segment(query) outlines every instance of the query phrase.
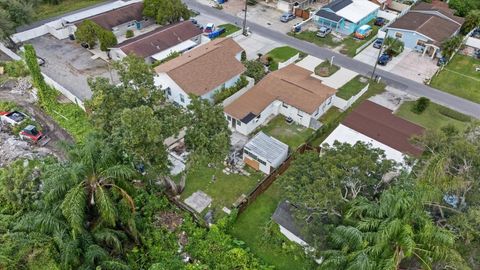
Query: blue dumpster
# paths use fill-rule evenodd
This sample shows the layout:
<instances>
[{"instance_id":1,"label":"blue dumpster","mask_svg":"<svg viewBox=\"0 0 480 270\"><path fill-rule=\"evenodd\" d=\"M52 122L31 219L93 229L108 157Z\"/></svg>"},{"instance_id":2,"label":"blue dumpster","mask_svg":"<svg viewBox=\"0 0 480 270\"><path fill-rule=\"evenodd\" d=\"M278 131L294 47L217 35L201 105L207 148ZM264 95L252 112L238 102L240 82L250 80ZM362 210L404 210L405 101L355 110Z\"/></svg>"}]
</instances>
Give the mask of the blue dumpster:
<instances>
[{"instance_id":1,"label":"blue dumpster","mask_svg":"<svg viewBox=\"0 0 480 270\"><path fill-rule=\"evenodd\" d=\"M300 32L301 30L301 26L300 25L296 25L295 27L294 25L294 32Z\"/></svg>"},{"instance_id":2,"label":"blue dumpster","mask_svg":"<svg viewBox=\"0 0 480 270\"><path fill-rule=\"evenodd\" d=\"M218 28L218 29L212 32L208 35L208 38L212 39L216 38L225 32L227 30L224 28Z\"/></svg>"}]
</instances>

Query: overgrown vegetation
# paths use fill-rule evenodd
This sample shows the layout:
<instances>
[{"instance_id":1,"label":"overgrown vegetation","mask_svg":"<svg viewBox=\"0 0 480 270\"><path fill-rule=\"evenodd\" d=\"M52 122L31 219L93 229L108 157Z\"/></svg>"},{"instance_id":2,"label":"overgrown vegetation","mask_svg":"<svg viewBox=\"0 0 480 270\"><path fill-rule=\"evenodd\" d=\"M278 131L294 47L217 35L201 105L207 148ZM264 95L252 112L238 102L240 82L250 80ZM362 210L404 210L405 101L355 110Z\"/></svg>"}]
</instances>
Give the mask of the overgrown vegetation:
<instances>
[{"instance_id":1,"label":"overgrown vegetation","mask_svg":"<svg viewBox=\"0 0 480 270\"><path fill-rule=\"evenodd\" d=\"M258 60L248 60L244 62L244 66L245 66L247 70L245 71L244 75L252 78L256 81L254 82L257 83L265 76L265 68L263 64Z\"/></svg>"},{"instance_id":2,"label":"overgrown vegetation","mask_svg":"<svg viewBox=\"0 0 480 270\"><path fill-rule=\"evenodd\" d=\"M223 88L217 91L213 97L215 105L216 104L222 103L223 101L237 92L243 88L248 85L248 81L245 76L242 75L236 83L231 87L227 88Z\"/></svg>"},{"instance_id":3,"label":"overgrown vegetation","mask_svg":"<svg viewBox=\"0 0 480 270\"><path fill-rule=\"evenodd\" d=\"M20 60L18 61L14 61L0 62L0 66L3 67L6 74L11 77L25 77L29 75L28 67L26 66L24 61Z\"/></svg>"},{"instance_id":4,"label":"overgrown vegetation","mask_svg":"<svg viewBox=\"0 0 480 270\"><path fill-rule=\"evenodd\" d=\"M191 17L191 13L187 6L179 0L145 0L143 14L148 17L155 18L156 22L162 25L170 23L174 23L183 20L187 20Z\"/></svg>"},{"instance_id":5,"label":"overgrown vegetation","mask_svg":"<svg viewBox=\"0 0 480 270\"><path fill-rule=\"evenodd\" d=\"M102 51L106 51L110 48L114 46L118 43L117 39L113 32L105 29L100 26L94 22L90 20L84 20L78 27L75 33L77 41L80 43L84 43L88 44L89 48L94 48L98 40L100 44L100 48Z\"/></svg>"}]
</instances>

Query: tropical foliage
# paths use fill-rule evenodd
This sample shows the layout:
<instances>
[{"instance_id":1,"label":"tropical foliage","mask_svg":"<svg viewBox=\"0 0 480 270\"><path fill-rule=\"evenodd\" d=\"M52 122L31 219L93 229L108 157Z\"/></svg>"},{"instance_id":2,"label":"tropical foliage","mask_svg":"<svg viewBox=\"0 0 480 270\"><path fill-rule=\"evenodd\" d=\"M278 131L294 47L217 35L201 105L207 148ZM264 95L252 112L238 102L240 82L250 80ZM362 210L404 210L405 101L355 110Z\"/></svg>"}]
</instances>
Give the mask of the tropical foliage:
<instances>
[{"instance_id":1,"label":"tropical foliage","mask_svg":"<svg viewBox=\"0 0 480 270\"><path fill-rule=\"evenodd\" d=\"M173 23L177 22L181 20L189 20L191 13L187 6L179 0L144 0L144 9L143 14L148 17L155 18L158 24L166 24Z\"/></svg>"}]
</instances>

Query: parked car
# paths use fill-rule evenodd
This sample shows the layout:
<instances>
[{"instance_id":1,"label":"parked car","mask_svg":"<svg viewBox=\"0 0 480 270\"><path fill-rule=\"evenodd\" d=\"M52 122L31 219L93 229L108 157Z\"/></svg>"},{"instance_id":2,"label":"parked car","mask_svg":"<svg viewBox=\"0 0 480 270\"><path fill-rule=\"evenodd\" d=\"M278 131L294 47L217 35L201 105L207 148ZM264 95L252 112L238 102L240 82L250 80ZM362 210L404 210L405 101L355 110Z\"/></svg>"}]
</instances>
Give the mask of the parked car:
<instances>
[{"instance_id":1,"label":"parked car","mask_svg":"<svg viewBox=\"0 0 480 270\"><path fill-rule=\"evenodd\" d=\"M318 29L318 32L316 34L317 37L321 37L322 38L326 37L330 32L331 34L332 29L330 27L322 26Z\"/></svg>"},{"instance_id":2,"label":"parked car","mask_svg":"<svg viewBox=\"0 0 480 270\"><path fill-rule=\"evenodd\" d=\"M373 46L375 48L380 49L382 47L384 40L383 38L378 38L374 41Z\"/></svg>"},{"instance_id":3,"label":"parked car","mask_svg":"<svg viewBox=\"0 0 480 270\"><path fill-rule=\"evenodd\" d=\"M386 19L381 17L377 17L375 20L374 25L379 26L381 26L385 25L386 21Z\"/></svg>"},{"instance_id":4,"label":"parked car","mask_svg":"<svg viewBox=\"0 0 480 270\"><path fill-rule=\"evenodd\" d=\"M20 112L16 111L11 111L13 112L0 112L0 121L4 124L8 124L14 126L19 124L24 121L27 117L26 115Z\"/></svg>"},{"instance_id":5,"label":"parked car","mask_svg":"<svg viewBox=\"0 0 480 270\"><path fill-rule=\"evenodd\" d=\"M387 53L383 53L378 59L378 64L383 66L387 65L387 63L391 61L392 57L391 55Z\"/></svg>"},{"instance_id":6,"label":"parked car","mask_svg":"<svg viewBox=\"0 0 480 270\"><path fill-rule=\"evenodd\" d=\"M358 28L354 34L354 36L358 39L364 39L369 36L372 31L372 27L369 25L362 25L362 26Z\"/></svg>"},{"instance_id":7,"label":"parked car","mask_svg":"<svg viewBox=\"0 0 480 270\"><path fill-rule=\"evenodd\" d=\"M23 129L19 134L19 135L22 140L26 140L31 142L35 144L39 144L40 146L44 146L51 140L47 137L33 125L29 125Z\"/></svg>"},{"instance_id":8,"label":"parked car","mask_svg":"<svg viewBox=\"0 0 480 270\"><path fill-rule=\"evenodd\" d=\"M203 30L203 34L205 35L209 35L211 33L215 31L215 25L213 23L210 23L206 24Z\"/></svg>"},{"instance_id":9,"label":"parked car","mask_svg":"<svg viewBox=\"0 0 480 270\"><path fill-rule=\"evenodd\" d=\"M295 15L289 12L286 12L288 13L284 13L280 18L280 21L285 23L291 20L295 19Z\"/></svg>"},{"instance_id":10,"label":"parked car","mask_svg":"<svg viewBox=\"0 0 480 270\"><path fill-rule=\"evenodd\" d=\"M446 64L447 63L447 59L444 57L440 57L442 58L439 58L437 62L437 66L442 66Z\"/></svg>"}]
</instances>

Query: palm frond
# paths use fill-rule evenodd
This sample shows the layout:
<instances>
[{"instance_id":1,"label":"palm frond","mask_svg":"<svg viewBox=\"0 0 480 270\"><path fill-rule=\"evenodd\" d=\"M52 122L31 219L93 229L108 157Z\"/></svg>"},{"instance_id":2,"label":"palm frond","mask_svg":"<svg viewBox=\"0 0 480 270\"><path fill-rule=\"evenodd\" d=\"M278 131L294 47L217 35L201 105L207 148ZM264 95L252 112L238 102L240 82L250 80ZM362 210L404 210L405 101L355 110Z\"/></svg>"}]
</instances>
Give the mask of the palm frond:
<instances>
[{"instance_id":1,"label":"palm frond","mask_svg":"<svg viewBox=\"0 0 480 270\"><path fill-rule=\"evenodd\" d=\"M96 189L94 196L95 194L95 198L98 211L101 217L103 222L105 222L107 226L114 226L117 214L117 212L113 203L107 190L104 189L104 187L100 186Z\"/></svg>"},{"instance_id":2,"label":"palm frond","mask_svg":"<svg viewBox=\"0 0 480 270\"><path fill-rule=\"evenodd\" d=\"M85 218L86 205L87 195L84 189L83 182L82 182L76 186L69 191L65 197L61 205L62 212L65 217L75 231L79 232L83 230Z\"/></svg>"}]
</instances>

